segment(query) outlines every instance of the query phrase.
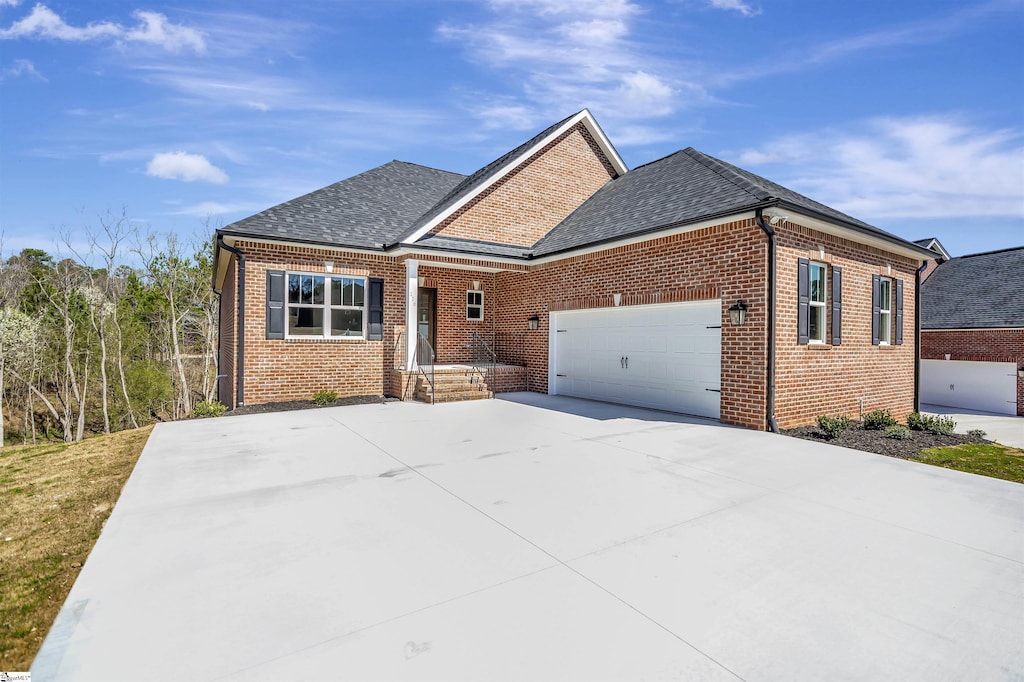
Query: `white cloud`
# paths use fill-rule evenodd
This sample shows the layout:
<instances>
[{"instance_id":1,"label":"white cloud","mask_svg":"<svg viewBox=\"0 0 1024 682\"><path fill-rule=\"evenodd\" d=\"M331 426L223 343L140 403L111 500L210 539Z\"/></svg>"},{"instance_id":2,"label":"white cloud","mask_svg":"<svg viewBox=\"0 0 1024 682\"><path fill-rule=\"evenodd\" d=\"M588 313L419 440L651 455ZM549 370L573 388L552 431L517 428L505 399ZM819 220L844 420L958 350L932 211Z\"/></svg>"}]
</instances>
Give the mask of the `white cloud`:
<instances>
[{"instance_id":1,"label":"white cloud","mask_svg":"<svg viewBox=\"0 0 1024 682\"><path fill-rule=\"evenodd\" d=\"M190 182L199 181L220 184L228 183L229 177L225 172L212 164L203 155L191 154L182 151L155 154L147 166L147 174L151 176L169 179L175 179Z\"/></svg>"},{"instance_id":2,"label":"white cloud","mask_svg":"<svg viewBox=\"0 0 1024 682\"><path fill-rule=\"evenodd\" d=\"M57 14L44 5L38 3L27 16L15 22L8 29L0 29L0 39L15 39L22 38L51 39L76 42L103 40L111 40L122 44L135 42L159 46L170 52L180 52L186 49L202 54L205 50L205 43L201 34L195 29L171 23L160 13L145 11L137 11L132 15L139 21L135 27L127 28L119 24L110 22L92 22L83 26L73 26L67 23Z\"/></svg>"},{"instance_id":3,"label":"white cloud","mask_svg":"<svg viewBox=\"0 0 1024 682\"><path fill-rule=\"evenodd\" d=\"M180 215L193 216L201 218L232 213L251 213L267 207L263 205L251 203L232 203L226 204L218 202L206 201L198 204L182 207L181 209L169 212L168 215Z\"/></svg>"},{"instance_id":4,"label":"white cloud","mask_svg":"<svg viewBox=\"0 0 1024 682\"><path fill-rule=\"evenodd\" d=\"M21 0L0 0L0 7L7 6L13 7L19 5Z\"/></svg>"},{"instance_id":5,"label":"white cloud","mask_svg":"<svg viewBox=\"0 0 1024 682\"><path fill-rule=\"evenodd\" d=\"M771 175L789 186L831 206L865 219L887 218L1024 217L1024 130L986 130L970 126L951 116L873 119L850 130L800 134L780 138L762 147L729 155L741 166L771 165Z\"/></svg>"},{"instance_id":6,"label":"white cloud","mask_svg":"<svg viewBox=\"0 0 1024 682\"><path fill-rule=\"evenodd\" d=\"M506 123L517 129L536 127L539 122L553 120L585 106L597 111L607 125L664 117L691 103L715 101L701 86L679 77L680 68L652 55L647 47L633 40L635 20L645 13L641 5L627 0L489 0L491 14L485 22L469 25L442 24L437 30L441 38L464 45L470 58L504 73L503 81L520 84L517 95L471 92L468 107L488 128Z\"/></svg>"},{"instance_id":7,"label":"white cloud","mask_svg":"<svg viewBox=\"0 0 1024 682\"><path fill-rule=\"evenodd\" d=\"M745 16L755 16L761 13L760 9L756 8L741 0L708 0L710 6L716 9L735 11Z\"/></svg>"},{"instance_id":8,"label":"white cloud","mask_svg":"<svg viewBox=\"0 0 1024 682\"><path fill-rule=\"evenodd\" d=\"M43 82L48 80L39 72L31 61L24 59L16 59L11 67L0 70L0 80L14 77L27 76Z\"/></svg>"}]
</instances>

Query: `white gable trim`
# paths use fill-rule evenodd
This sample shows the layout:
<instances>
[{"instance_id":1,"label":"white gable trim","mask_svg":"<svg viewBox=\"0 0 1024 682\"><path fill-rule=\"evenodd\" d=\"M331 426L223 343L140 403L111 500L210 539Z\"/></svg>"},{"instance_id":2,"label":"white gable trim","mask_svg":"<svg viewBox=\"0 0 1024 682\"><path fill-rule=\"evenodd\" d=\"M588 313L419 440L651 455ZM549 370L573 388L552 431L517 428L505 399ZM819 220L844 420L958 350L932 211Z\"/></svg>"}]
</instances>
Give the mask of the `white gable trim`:
<instances>
[{"instance_id":1,"label":"white gable trim","mask_svg":"<svg viewBox=\"0 0 1024 682\"><path fill-rule=\"evenodd\" d=\"M508 164L493 175L485 182L435 217L411 235L402 240L402 244L411 244L419 240L445 220L472 201L487 189L517 168L552 141L579 123L583 123L619 176L628 172L628 168L622 160L588 109L584 109L539 141L520 156L518 162Z\"/></svg>"}]
</instances>

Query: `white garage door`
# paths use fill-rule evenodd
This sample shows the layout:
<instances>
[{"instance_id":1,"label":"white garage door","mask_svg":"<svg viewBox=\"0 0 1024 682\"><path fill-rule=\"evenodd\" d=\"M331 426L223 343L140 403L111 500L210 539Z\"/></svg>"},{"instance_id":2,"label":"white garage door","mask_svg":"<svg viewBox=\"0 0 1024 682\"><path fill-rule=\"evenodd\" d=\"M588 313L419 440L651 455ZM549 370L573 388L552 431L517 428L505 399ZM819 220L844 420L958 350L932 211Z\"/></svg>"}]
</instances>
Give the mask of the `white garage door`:
<instances>
[{"instance_id":1,"label":"white garage door","mask_svg":"<svg viewBox=\"0 0 1024 682\"><path fill-rule=\"evenodd\" d=\"M1011 363L931 360L921 360L921 401L925 403L1012 415L1016 415L1016 364Z\"/></svg>"},{"instance_id":2,"label":"white garage door","mask_svg":"<svg viewBox=\"0 0 1024 682\"><path fill-rule=\"evenodd\" d=\"M686 303L610 308L552 313L550 327L549 393L621 403L715 418L720 417L721 301L716 300Z\"/></svg>"}]
</instances>

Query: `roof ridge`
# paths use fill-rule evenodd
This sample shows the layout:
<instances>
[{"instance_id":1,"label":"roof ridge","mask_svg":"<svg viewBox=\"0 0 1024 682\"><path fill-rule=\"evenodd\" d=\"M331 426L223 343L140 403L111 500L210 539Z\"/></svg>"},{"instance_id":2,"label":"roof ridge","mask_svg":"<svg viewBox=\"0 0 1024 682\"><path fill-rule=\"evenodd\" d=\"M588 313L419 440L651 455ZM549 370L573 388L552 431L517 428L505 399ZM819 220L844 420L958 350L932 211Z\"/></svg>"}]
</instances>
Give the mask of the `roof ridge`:
<instances>
[{"instance_id":1,"label":"roof ridge","mask_svg":"<svg viewBox=\"0 0 1024 682\"><path fill-rule=\"evenodd\" d=\"M1006 248L971 254L966 254L953 259L956 260L996 254L1020 250L1024 250L1024 246L1015 246Z\"/></svg>"},{"instance_id":2,"label":"roof ridge","mask_svg":"<svg viewBox=\"0 0 1024 682\"><path fill-rule=\"evenodd\" d=\"M691 146L681 151L698 163L704 166L732 184L762 201L773 196L767 189L752 182L737 171L729 164L696 149Z\"/></svg>"},{"instance_id":3,"label":"roof ridge","mask_svg":"<svg viewBox=\"0 0 1024 682\"><path fill-rule=\"evenodd\" d=\"M388 165L391 163L398 163L426 169L460 176L465 178L465 175L461 173L414 162L406 161L398 159L393 159L392 161L381 165Z\"/></svg>"}]
</instances>

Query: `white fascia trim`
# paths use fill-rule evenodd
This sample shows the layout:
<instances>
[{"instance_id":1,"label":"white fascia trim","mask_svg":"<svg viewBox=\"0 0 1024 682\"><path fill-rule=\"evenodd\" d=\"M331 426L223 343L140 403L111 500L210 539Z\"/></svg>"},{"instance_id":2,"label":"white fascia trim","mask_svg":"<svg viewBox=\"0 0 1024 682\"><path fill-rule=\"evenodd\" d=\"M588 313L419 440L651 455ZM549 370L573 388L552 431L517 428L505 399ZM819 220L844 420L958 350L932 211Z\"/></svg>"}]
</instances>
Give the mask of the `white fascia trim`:
<instances>
[{"instance_id":1,"label":"white fascia trim","mask_svg":"<svg viewBox=\"0 0 1024 682\"><path fill-rule=\"evenodd\" d=\"M979 332L1002 331L1024 331L1024 327L985 327L963 328L943 328L939 329L927 328L922 327L920 332Z\"/></svg>"},{"instance_id":2,"label":"white fascia trim","mask_svg":"<svg viewBox=\"0 0 1024 682\"><path fill-rule=\"evenodd\" d=\"M908 257L917 261L924 261L926 256L910 248L901 246L883 239L862 233L851 228L829 222L801 213L797 210L787 207L777 209L787 215L787 222L793 223L810 228L845 239L877 248L886 252Z\"/></svg>"},{"instance_id":3,"label":"white fascia trim","mask_svg":"<svg viewBox=\"0 0 1024 682\"><path fill-rule=\"evenodd\" d=\"M928 244L925 248L930 250L935 251L940 255L946 260L950 260L952 258L950 256L942 246L940 242L935 238L930 239Z\"/></svg>"},{"instance_id":4,"label":"white fascia trim","mask_svg":"<svg viewBox=\"0 0 1024 682\"><path fill-rule=\"evenodd\" d=\"M625 174L629 170L594 119L588 109L584 109L550 134L539 141L520 156L518 162L509 164L496 173L487 181L434 218L414 233L401 242L405 244L415 243L439 224L459 210L488 188L520 166L546 145L579 123L582 122L594 138L619 175Z\"/></svg>"}]
</instances>

